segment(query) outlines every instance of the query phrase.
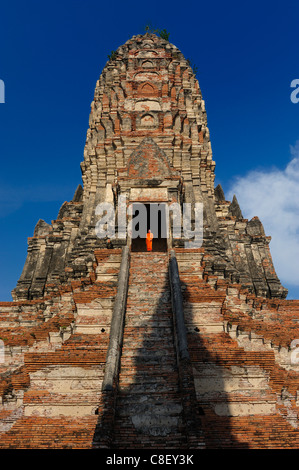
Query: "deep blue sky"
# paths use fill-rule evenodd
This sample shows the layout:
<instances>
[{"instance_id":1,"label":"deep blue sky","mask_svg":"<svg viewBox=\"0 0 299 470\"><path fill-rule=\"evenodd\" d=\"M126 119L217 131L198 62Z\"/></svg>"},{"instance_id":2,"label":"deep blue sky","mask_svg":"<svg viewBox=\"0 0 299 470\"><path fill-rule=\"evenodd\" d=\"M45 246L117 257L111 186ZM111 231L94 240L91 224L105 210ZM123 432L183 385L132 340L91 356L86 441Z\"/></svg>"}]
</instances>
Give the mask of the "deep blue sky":
<instances>
[{"instance_id":1,"label":"deep blue sky","mask_svg":"<svg viewBox=\"0 0 299 470\"><path fill-rule=\"evenodd\" d=\"M205 99L217 180L227 192L234 178L254 169L285 168L290 159L289 147L299 139L299 104L293 104L290 99L290 81L299 77L298 46L298 23L299 5L297 1L198 1L104 2L91 0L13 1L1 3L0 14L0 77L5 83L6 103L0 105L0 152L1 162L0 185L0 300L11 300L10 291L15 287L25 262L28 236L32 236L35 225L40 218L49 222L57 217L59 208L65 200L71 200L76 187L81 181L80 164L82 160L91 102L96 82L107 60L107 55L129 39L132 35L144 33L145 24L170 31L170 39L198 68L197 77Z\"/></svg>"}]
</instances>

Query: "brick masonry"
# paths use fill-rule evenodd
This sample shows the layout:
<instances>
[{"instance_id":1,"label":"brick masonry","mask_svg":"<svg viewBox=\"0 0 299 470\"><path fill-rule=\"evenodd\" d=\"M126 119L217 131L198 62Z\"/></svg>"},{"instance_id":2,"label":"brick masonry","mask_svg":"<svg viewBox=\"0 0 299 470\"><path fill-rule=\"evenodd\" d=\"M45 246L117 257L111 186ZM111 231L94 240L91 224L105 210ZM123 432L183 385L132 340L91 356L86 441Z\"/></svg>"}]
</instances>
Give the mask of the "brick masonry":
<instances>
[{"instance_id":1,"label":"brick masonry","mask_svg":"<svg viewBox=\"0 0 299 470\"><path fill-rule=\"evenodd\" d=\"M237 200L227 201L221 186L214 187L215 170L204 102L198 82L188 62L175 46L152 33L133 37L118 49L112 59L107 62L96 85L81 167L83 184L78 186L72 201L63 204L56 219L50 225L40 220L28 242L27 260L10 302L0 302L0 338L4 347L4 359L0 364L0 448L260 448L298 448L299 367L293 341L299 338L298 323L299 301L286 300L287 292L278 279L272 261L269 246L270 240L258 218L244 219ZM119 196L125 196L127 202L190 203L202 202L204 206L204 240L201 248L191 250L184 247L185 239L169 237L166 252L131 252L123 334L113 390L105 391L102 387L108 350L123 247L131 244L130 238L99 239L94 231L98 219L94 209L101 202L111 202L117 210ZM189 358L181 362L177 349L177 334L172 306L168 270L170 249L174 249L178 263L188 344Z\"/></svg>"}]
</instances>

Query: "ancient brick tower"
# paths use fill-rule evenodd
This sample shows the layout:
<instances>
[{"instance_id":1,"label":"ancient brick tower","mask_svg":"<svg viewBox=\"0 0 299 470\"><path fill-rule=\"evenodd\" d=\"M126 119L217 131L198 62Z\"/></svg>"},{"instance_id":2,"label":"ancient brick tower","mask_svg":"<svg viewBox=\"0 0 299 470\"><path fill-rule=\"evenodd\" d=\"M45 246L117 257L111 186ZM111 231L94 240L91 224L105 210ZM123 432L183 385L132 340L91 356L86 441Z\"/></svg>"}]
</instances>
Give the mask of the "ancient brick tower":
<instances>
[{"instance_id":1,"label":"ancient brick tower","mask_svg":"<svg viewBox=\"0 0 299 470\"><path fill-rule=\"evenodd\" d=\"M214 188L214 168L204 102L194 73L180 51L167 41L153 34L133 37L117 50L106 65L96 85L82 167L83 187L79 186L72 201L63 203L56 220L49 224L39 221L29 242L27 259L21 277L13 293L13 301L0 303L1 373L0 448L224 448L299 447L298 405L299 366L294 347L299 336L298 324L299 302L285 300L286 292L276 275L269 250L269 241L258 218L244 220L236 198L227 202L221 187ZM203 245L199 248L186 248L185 237L154 238L154 251L145 253L142 240L135 244L128 235L108 240L97 237L95 230L98 204L110 202L117 211L122 196L128 204L160 205L164 208L175 202L180 205L203 203Z\"/></svg>"}]
</instances>

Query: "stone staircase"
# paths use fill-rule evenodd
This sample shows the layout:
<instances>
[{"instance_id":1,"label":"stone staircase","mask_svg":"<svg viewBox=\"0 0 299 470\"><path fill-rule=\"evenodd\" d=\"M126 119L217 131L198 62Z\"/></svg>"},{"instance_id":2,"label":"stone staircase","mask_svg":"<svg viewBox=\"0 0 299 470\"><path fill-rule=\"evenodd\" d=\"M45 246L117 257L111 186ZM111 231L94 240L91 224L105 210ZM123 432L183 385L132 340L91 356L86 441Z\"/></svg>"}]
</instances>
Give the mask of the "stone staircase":
<instances>
[{"instance_id":1,"label":"stone staircase","mask_svg":"<svg viewBox=\"0 0 299 470\"><path fill-rule=\"evenodd\" d=\"M109 448L121 449L228 448L299 448L299 382L298 365L291 364L288 333L298 338L297 320L299 308L298 301L285 302L253 298L225 279L207 272L208 262L203 249L196 250L176 249L181 285L190 359L189 364L178 362L168 269L168 253L131 253L128 293L116 399L107 409L102 389L118 275L121 261L121 250L96 250L96 261L92 277L73 281L70 291L64 291L57 300L48 299L43 311L38 300L30 301L20 309L7 303L0 306L3 314L1 331L5 339L5 363L1 365L0 448L90 448L94 446L93 435L105 416L110 427ZM190 413L195 416L200 412L200 431L190 426ZM282 309L286 309L282 323L280 316ZM185 374L190 378L186 388ZM9 319L5 320L5 312L10 313Z\"/></svg>"},{"instance_id":2,"label":"stone staircase","mask_svg":"<svg viewBox=\"0 0 299 470\"><path fill-rule=\"evenodd\" d=\"M168 271L168 253L131 253L131 261L126 313L119 379L119 389L116 404L116 411L113 448L184 448L187 444L186 430L184 426L182 401L180 394L173 326L171 299Z\"/></svg>"}]
</instances>

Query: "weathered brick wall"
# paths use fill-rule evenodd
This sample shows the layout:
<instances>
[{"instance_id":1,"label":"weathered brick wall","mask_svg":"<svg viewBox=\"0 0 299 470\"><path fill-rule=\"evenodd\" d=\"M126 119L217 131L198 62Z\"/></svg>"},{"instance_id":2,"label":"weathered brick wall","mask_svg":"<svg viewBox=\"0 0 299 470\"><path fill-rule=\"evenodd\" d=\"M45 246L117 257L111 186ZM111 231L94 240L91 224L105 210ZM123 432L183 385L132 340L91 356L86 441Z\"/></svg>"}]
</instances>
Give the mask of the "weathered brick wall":
<instances>
[{"instance_id":1,"label":"weathered brick wall","mask_svg":"<svg viewBox=\"0 0 299 470\"><path fill-rule=\"evenodd\" d=\"M256 297L243 290L240 285L225 281L219 282L205 274L204 263L204 250L198 250L198 254L184 250L177 250L177 254L185 303L185 319L188 330L189 344L198 403L204 413L202 420L207 448L223 447L262 448L297 448L299 443L298 416L299 411L297 393L299 382L299 368L297 364L293 364L291 358L292 353L291 342L298 337L298 301L272 300Z\"/></svg>"},{"instance_id":2,"label":"weathered brick wall","mask_svg":"<svg viewBox=\"0 0 299 470\"><path fill-rule=\"evenodd\" d=\"M0 415L2 422L1 448L51 447L91 447L96 427L101 400L101 390L109 338L110 325L120 263L121 250L96 250L95 255L96 261L93 274L89 279L73 282L71 292L67 294L67 299L63 294L48 301L52 309L48 308L47 313L50 318L42 318L39 310L25 327L24 316L20 315L18 320L23 322L20 328L18 322L15 327L0 330L6 343L5 362L2 367L3 378L0 383L2 400ZM7 303L1 308L27 308L40 305L35 301ZM40 323L32 326L38 319ZM71 309L71 314L66 313Z\"/></svg>"},{"instance_id":3,"label":"weathered brick wall","mask_svg":"<svg viewBox=\"0 0 299 470\"><path fill-rule=\"evenodd\" d=\"M50 225L40 220L28 242L28 254L22 274L13 293L14 302L0 302L0 338L4 346L5 360L0 363L0 447L80 448L101 447L208 447L298 447L298 366L294 358L293 340L299 338L297 323L299 302L285 300L286 292L276 275L269 248L270 240L258 218L244 219L236 198L227 202L221 187L214 188L214 168L205 105L197 80L188 62L175 46L153 34L134 36L120 47L106 65L96 85L81 167L83 187L79 185L72 200L63 204L56 219ZM127 197L127 202L204 203L204 240L201 249L189 250L184 248L184 239L169 240L167 248L175 246L179 266L190 357L186 363L178 361L168 282L168 253L132 253L132 257L120 369L111 392L103 393L102 386L122 249L130 239L113 239L111 250L95 233L96 216L95 209L100 202L111 202L116 208L120 195ZM193 410L195 427L190 425Z\"/></svg>"}]
</instances>

